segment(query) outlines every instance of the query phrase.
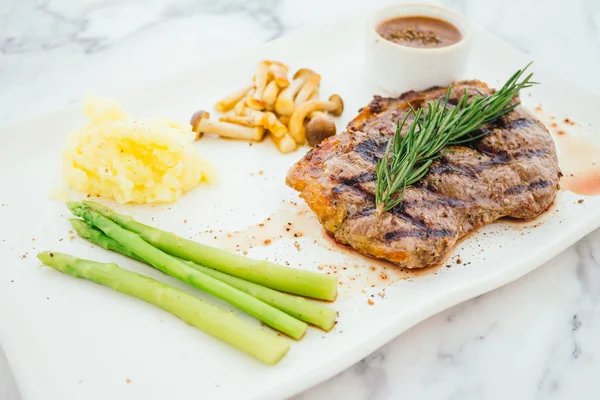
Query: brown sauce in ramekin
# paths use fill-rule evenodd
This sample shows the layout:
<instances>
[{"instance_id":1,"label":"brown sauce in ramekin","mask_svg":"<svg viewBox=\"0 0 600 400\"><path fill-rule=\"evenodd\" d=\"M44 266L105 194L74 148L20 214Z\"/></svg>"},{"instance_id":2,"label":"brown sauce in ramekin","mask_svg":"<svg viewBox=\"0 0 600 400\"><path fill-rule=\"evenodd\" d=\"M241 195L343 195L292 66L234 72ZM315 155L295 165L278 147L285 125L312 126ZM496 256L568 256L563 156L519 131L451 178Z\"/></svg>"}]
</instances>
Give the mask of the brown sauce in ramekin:
<instances>
[{"instance_id":1,"label":"brown sauce in ramekin","mask_svg":"<svg viewBox=\"0 0 600 400\"><path fill-rule=\"evenodd\" d=\"M448 22L440 19L422 16L409 16L407 17L398 17L387 20L379 24L376 29L378 34L385 39L397 44L411 47L424 48L436 48L449 46L461 40L462 36L460 32L455 26Z\"/></svg>"}]
</instances>

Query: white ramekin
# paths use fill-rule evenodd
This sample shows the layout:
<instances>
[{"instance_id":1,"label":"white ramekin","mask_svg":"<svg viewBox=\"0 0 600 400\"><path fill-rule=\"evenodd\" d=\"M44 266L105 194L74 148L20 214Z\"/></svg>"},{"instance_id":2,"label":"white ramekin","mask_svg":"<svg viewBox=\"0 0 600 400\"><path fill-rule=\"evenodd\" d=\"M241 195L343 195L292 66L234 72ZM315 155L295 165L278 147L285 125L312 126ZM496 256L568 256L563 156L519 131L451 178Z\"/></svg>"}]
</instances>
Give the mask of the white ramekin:
<instances>
[{"instance_id":1,"label":"white ramekin","mask_svg":"<svg viewBox=\"0 0 600 400\"><path fill-rule=\"evenodd\" d=\"M467 62L471 39L471 28L466 18L456 12L438 6L426 4L399 4L379 10L371 17L368 23L366 41L366 67L368 75L376 85L388 94L396 96L409 90L421 90L436 86L446 86L458 79L462 78ZM376 30L377 26L384 21L401 16L418 16L431 17L444 20L455 26L461 33L462 39L450 46L435 48L420 48L405 46L388 41L379 35Z\"/></svg>"}]
</instances>

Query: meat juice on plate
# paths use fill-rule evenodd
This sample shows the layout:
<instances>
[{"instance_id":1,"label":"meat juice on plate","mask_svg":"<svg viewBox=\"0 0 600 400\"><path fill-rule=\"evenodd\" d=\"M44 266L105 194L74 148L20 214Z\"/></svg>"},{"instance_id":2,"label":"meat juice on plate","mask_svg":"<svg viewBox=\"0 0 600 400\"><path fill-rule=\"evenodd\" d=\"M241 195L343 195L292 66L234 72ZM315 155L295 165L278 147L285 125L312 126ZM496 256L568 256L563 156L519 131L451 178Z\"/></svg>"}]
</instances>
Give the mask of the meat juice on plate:
<instances>
[{"instance_id":1,"label":"meat juice on plate","mask_svg":"<svg viewBox=\"0 0 600 400\"><path fill-rule=\"evenodd\" d=\"M562 179L562 186L569 191L586 196L591 196L600 195L600 148L594 146L582 139L568 135L556 135L555 138L559 148L559 162L564 175Z\"/></svg>"},{"instance_id":2,"label":"meat juice on plate","mask_svg":"<svg viewBox=\"0 0 600 400\"><path fill-rule=\"evenodd\" d=\"M586 138L580 125L568 117L558 118L545 112L542 107L538 106L534 110L548 128L558 149L559 164L562 172L561 187L571 192L585 196L593 196L600 195L600 145Z\"/></svg>"},{"instance_id":3,"label":"meat juice on plate","mask_svg":"<svg viewBox=\"0 0 600 400\"><path fill-rule=\"evenodd\" d=\"M293 240L294 247L298 250L300 259L304 262L314 253L311 249L318 248L339 254L339 262L322 264L316 259L319 271L337 275L339 279L339 293L338 300L351 297L362 292L366 288L385 288L400 280L404 280L434 273L440 266L411 270L399 267L389 262L363 255L348 247L340 245L324 231L315 214L303 203L283 201L282 207L263 220L244 229L231 232L219 231L208 231L203 233L202 241L236 253L246 255L251 249L275 245L279 240ZM293 267L298 266L295 259L282 262Z\"/></svg>"}]
</instances>

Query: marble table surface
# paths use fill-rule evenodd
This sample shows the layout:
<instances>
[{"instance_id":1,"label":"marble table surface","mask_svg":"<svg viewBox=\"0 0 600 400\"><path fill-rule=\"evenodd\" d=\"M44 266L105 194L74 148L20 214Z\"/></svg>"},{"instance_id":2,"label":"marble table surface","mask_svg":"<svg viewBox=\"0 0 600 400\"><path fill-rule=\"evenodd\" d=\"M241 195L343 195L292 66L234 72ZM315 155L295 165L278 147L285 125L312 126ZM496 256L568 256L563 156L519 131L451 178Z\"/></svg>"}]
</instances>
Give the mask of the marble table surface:
<instances>
[{"instance_id":1,"label":"marble table surface","mask_svg":"<svg viewBox=\"0 0 600 400\"><path fill-rule=\"evenodd\" d=\"M421 323L339 375L299 395L297 399L343 398L348 399L598 399L600 393L600 231L596 230L545 265L516 282L456 306ZM382 6L384 1L344 0L200 0L196 1L140 0L0 0L0 127L36 114L53 110L81 100L87 91L101 93L103 88L137 87L157 77L205 63L230 53L235 53L313 24L321 24ZM453 8L572 81L600 93L600 0L547 1L523 0L486 1L476 0L443 0L443 4ZM21 399L7 361L0 350L0 399L14 400Z\"/></svg>"}]
</instances>

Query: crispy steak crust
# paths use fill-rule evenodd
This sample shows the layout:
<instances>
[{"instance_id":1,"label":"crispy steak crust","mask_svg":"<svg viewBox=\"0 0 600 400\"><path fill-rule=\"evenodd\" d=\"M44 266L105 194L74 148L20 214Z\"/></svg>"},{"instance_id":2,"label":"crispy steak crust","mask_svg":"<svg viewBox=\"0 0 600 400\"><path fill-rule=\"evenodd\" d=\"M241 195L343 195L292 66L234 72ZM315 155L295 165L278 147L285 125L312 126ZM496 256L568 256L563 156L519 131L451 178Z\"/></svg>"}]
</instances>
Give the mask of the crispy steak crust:
<instances>
[{"instance_id":1,"label":"crispy steak crust","mask_svg":"<svg viewBox=\"0 0 600 400\"><path fill-rule=\"evenodd\" d=\"M552 203L559 188L560 173L555 147L546 127L521 106L481 129L487 135L468 146L451 146L445 155L433 163L428 174L414 186L407 189L404 201L389 212L378 213L375 204L375 168L395 130L396 121L405 115L409 104L418 107L444 96L448 88L434 88L420 92L408 92L397 98L383 98L378 96L350 122L345 132L327 139L317 148L310 151L288 171L287 184L300 192L302 197L316 214L327 232L342 244L351 246L362 253L387 260L406 268L420 268L434 265L443 261L462 237L484 225L505 216L523 219L531 219L543 213ZM455 104L465 89L471 98L475 95L489 95L494 92L484 83L477 81L462 81L455 84L450 104Z\"/></svg>"}]
</instances>

